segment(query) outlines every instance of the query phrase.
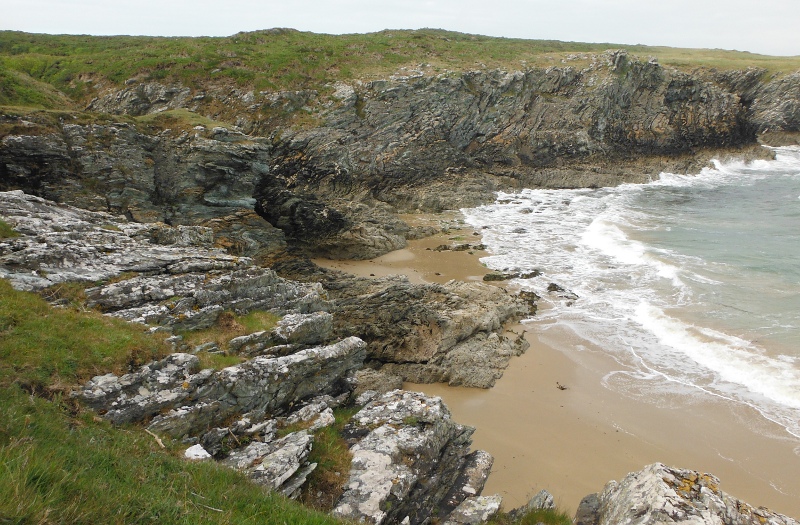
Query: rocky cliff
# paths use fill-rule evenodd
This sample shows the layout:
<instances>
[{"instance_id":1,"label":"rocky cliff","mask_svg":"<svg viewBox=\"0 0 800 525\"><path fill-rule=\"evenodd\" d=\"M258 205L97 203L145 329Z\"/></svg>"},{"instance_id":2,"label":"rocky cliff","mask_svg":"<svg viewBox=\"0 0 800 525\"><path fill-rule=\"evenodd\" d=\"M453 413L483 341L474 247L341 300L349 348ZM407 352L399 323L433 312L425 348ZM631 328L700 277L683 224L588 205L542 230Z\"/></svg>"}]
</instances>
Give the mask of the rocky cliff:
<instances>
[{"instance_id":1,"label":"rocky cliff","mask_svg":"<svg viewBox=\"0 0 800 525\"><path fill-rule=\"evenodd\" d=\"M764 70L686 73L618 51L574 57L559 67L512 72L482 71L396 77L380 81L340 83L320 91L274 93L216 89L202 92L185 87L136 82L94 100L88 109L118 116L90 117L95 122L83 125L67 114L56 123L50 115L4 116L0 153L0 190L18 189L89 209L122 213L135 220L212 227L217 245L236 253L268 259L288 244L322 256L368 258L401 247L419 233L397 218L396 211L435 210L471 205L491 199L496 189L527 187L591 187L646 180L662 171L697 171L712 156L769 155L753 148L759 138L781 142L794 141L800 128L800 76L771 76ZM155 126L133 116L159 114L169 110L192 111L212 118L229 119L228 124L191 126L177 117ZM277 111L308 117L299 123L265 118Z\"/></svg>"},{"instance_id":2,"label":"rocky cliff","mask_svg":"<svg viewBox=\"0 0 800 525\"><path fill-rule=\"evenodd\" d=\"M0 242L0 275L21 289L40 290L71 281L89 282L84 303L105 313L174 333L210 327L225 314L265 310L284 317L274 329L247 334L217 345L194 347L174 336L175 355L125 374L97 376L78 395L114 423L140 422L154 433L186 441L192 458L212 457L273 489L295 497L315 466L309 459L314 430L332 423L334 408L353 403L362 408L344 431L355 458L344 493L334 506L338 515L377 523L480 522L498 510L499 499L479 496L492 459L469 451L471 429L453 422L440 400L394 390L404 379L490 387L525 343L502 334L503 323L530 312L526 303L484 284L414 285L401 278L359 279L314 267L302 254L370 259L431 231L412 227L398 217L400 211L439 210L485 202L499 189L530 187L592 187L647 180L663 170L696 172L711 156L765 156L757 141L787 143L800 137L800 75L773 76L763 70L683 72L618 51L572 57L560 66L513 72L485 70L402 76L279 93L131 82L110 88L82 113L6 112L0 117L0 190L17 190L0 194L0 216L23 235ZM584 501L579 523L795 523L789 519L738 502L718 490L715 478L655 465ZM197 352L232 353L242 361L221 370L200 369Z\"/></svg>"}]
</instances>

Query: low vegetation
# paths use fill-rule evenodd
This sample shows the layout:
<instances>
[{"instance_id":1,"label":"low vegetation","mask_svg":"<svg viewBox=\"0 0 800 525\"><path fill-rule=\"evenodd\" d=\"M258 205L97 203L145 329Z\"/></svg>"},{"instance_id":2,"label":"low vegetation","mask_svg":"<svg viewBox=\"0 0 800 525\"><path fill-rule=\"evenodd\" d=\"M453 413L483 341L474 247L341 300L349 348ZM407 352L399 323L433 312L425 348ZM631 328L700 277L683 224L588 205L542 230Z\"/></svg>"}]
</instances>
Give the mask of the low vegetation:
<instances>
[{"instance_id":1,"label":"low vegetation","mask_svg":"<svg viewBox=\"0 0 800 525\"><path fill-rule=\"evenodd\" d=\"M0 400L0 522L5 523L245 523L334 524L335 520L275 494L269 494L238 473L210 462L190 463L180 457L183 447L166 439L167 449L163 449L139 427L116 428L69 400L69 392L72 386L98 373L123 372L167 352L166 344L136 326L71 307L52 308L38 295L13 290L7 282L0 279Z\"/></svg>"},{"instance_id":2,"label":"low vegetation","mask_svg":"<svg viewBox=\"0 0 800 525\"><path fill-rule=\"evenodd\" d=\"M271 313L262 311L254 311L239 317L231 312L222 312L214 325L206 329L181 333L185 341L191 348L205 343L215 343L220 349L225 350L229 341L236 337L256 332L270 330L275 327L280 317Z\"/></svg>"},{"instance_id":3,"label":"low vegetation","mask_svg":"<svg viewBox=\"0 0 800 525\"><path fill-rule=\"evenodd\" d=\"M183 131L190 132L197 126L201 126L209 130L218 127L229 129L232 127L228 124L220 121L213 120L186 109L175 109L141 116L134 118L138 123L162 129L168 128L177 131Z\"/></svg>"},{"instance_id":4,"label":"low vegetation","mask_svg":"<svg viewBox=\"0 0 800 525\"><path fill-rule=\"evenodd\" d=\"M19 233L14 230L9 224L4 221L0 219L0 239L13 238L19 236Z\"/></svg>"},{"instance_id":5,"label":"low vegetation","mask_svg":"<svg viewBox=\"0 0 800 525\"><path fill-rule=\"evenodd\" d=\"M412 31L388 30L370 34L324 35L285 29L272 29L216 38L42 35L8 31L0 32L0 104L65 109L82 106L106 88L123 86L128 79L177 83L197 89L228 86L256 90L330 89L325 85L341 80L368 79L409 72L422 68L428 73L493 68L516 70L534 66L562 65L581 60L581 55L622 48L643 57L655 57L665 64L683 68L743 69L749 67L761 67L773 73L800 70L800 57L773 57L735 51L684 49L658 47L497 38L430 29Z\"/></svg>"},{"instance_id":6,"label":"low vegetation","mask_svg":"<svg viewBox=\"0 0 800 525\"><path fill-rule=\"evenodd\" d=\"M312 508L324 511L330 511L344 490L344 486L347 481L352 459L352 455L342 435L345 424L351 419L358 409L354 407L347 407L334 410L335 424L321 429L315 432L314 446L308 460L318 464L317 468L309 477L306 488L301 496L301 501Z\"/></svg>"},{"instance_id":7,"label":"low vegetation","mask_svg":"<svg viewBox=\"0 0 800 525\"><path fill-rule=\"evenodd\" d=\"M534 509L526 512L520 516L513 517L506 513L500 513L489 521L489 525L573 525L573 521L571 517L562 511L555 509Z\"/></svg>"},{"instance_id":8,"label":"low vegetation","mask_svg":"<svg viewBox=\"0 0 800 525\"><path fill-rule=\"evenodd\" d=\"M147 333L140 327L93 312L80 311L74 308L53 308L39 295L14 291L7 281L0 279L0 386L7 387L16 385L31 393L41 394L63 392L76 383L107 372L125 373L132 367L165 355L169 348L162 340Z\"/></svg>"}]
</instances>

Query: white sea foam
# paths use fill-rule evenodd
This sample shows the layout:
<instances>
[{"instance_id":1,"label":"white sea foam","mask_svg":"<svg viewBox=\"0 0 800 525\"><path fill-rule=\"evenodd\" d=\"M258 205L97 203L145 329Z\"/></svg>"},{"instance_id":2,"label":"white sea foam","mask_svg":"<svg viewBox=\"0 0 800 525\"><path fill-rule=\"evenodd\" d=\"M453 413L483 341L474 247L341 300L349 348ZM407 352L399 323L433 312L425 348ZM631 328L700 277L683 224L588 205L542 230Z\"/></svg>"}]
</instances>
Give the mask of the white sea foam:
<instances>
[{"instance_id":1,"label":"white sea foam","mask_svg":"<svg viewBox=\"0 0 800 525\"><path fill-rule=\"evenodd\" d=\"M491 268L501 270L542 270L542 276L514 281L519 288L535 291L552 305L537 317L550 323L539 328L566 330L590 344L606 349L632 381L639 382L638 391L647 391L647 383L673 384L676 392L691 390L751 406L800 437L800 355L785 355L760 344L774 335L799 333L798 321L781 313L757 315L751 312L749 304L736 303L737 287L758 282L759 290L790 306L800 290L800 281L787 287L769 271L743 276L740 267L684 250L680 238L701 239L712 249L723 249L725 232L717 234L715 228L728 227L728 217L721 216L716 224L707 224L690 216L679 216L685 210L683 199L722 194L730 188L758 185L779 175L800 181L800 148L776 148L776 161L719 163L697 175L662 174L659 179L644 185L626 184L616 188L592 190L524 190L516 194L499 194L497 203L464 211L467 222L482 231L491 255L481 260ZM574 304L547 292L548 284L555 282L580 296ZM754 252L743 254L754 269L771 262ZM710 310L709 325L699 321ZM664 223L674 211L675 223ZM768 194L765 198L780 199L781 194ZM665 212L661 215L651 213L653 207ZM731 321L735 331L724 328Z\"/></svg>"},{"instance_id":2,"label":"white sea foam","mask_svg":"<svg viewBox=\"0 0 800 525\"><path fill-rule=\"evenodd\" d=\"M764 355L762 350L749 342L708 328L700 328L666 315L662 310L642 301L636 309L635 319L646 330L655 335L661 344L681 352L687 357L699 365L718 374L722 380L744 386L752 393L760 394L769 399L787 407L800 409L800 370L790 367L780 360Z\"/></svg>"}]
</instances>

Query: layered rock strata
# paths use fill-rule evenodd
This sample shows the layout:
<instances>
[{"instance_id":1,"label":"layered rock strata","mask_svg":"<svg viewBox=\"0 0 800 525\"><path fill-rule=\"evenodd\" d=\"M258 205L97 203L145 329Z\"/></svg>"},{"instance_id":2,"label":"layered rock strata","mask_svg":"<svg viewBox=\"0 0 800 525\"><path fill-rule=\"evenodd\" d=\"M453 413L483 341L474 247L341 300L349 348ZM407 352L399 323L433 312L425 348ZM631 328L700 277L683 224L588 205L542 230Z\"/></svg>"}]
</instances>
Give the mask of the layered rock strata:
<instances>
[{"instance_id":1,"label":"layered rock strata","mask_svg":"<svg viewBox=\"0 0 800 525\"><path fill-rule=\"evenodd\" d=\"M769 155L768 151L743 152L742 147L757 145L757 138L791 141L800 137L798 75L771 76L764 70L686 73L615 50L602 54L577 56L560 66L519 71L472 71L337 84L331 97L312 91L279 93L234 91L197 93L186 87L135 83L104 95L91 104L93 110L133 116L185 108L213 118L238 115L228 126L156 129L128 119L107 117L87 126L64 119L56 125L41 125L4 115L16 132L0 138L0 190L19 189L89 209L121 213L139 221L210 227L217 245L237 254L271 259L289 244L311 253L338 258L369 258L403 246L416 232L396 216L396 210L437 210L472 205L490 200L496 190L526 187L593 187L647 180L662 171L696 172L713 156ZM289 113L314 108L316 121L305 128L257 120L272 106Z\"/></svg>"}]
</instances>

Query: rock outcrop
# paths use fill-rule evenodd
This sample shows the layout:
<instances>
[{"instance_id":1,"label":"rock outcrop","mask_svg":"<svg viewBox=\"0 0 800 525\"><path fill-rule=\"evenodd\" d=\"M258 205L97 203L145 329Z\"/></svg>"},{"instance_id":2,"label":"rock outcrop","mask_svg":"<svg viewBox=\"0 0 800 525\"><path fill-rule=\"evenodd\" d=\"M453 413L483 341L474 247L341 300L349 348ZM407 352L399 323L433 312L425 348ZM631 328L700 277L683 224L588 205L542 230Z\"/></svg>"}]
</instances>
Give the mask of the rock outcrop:
<instances>
[{"instance_id":1,"label":"rock outcrop","mask_svg":"<svg viewBox=\"0 0 800 525\"><path fill-rule=\"evenodd\" d=\"M281 415L298 402L323 394L337 396L350 390L348 378L361 367L365 356L365 344L356 338L349 338L333 345L309 349L284 357L260 357L217 371L199 369L198 357L188 354L173 354L161 361L152 363L135 372L120 377L110 374L95 377L83 387L80 396L86 403L116 424L130 423L154 417L150 428L177 437L194 436L213 422L222 422L237 414L256 412L273 415Z\"/></svg>"},{"instance_id":2,"label":"rock outcrop","mask_svg":"<svg viewBox=\"0 0 800 525\"><path fill-rule=\"evenodd\" d=\"M413 525L427 522L435 518L444 519L471 494L479 495L492 462L481 452L481 461L470 461L468 452L472 428L459 425L451 420L450 414L440 398L429 398L423 394L399 391L390 392L373 401L356 414L345 429L345 435L352 444L353 461L350 475L343 494L334 508L334 515L344 518L378 524L387 523L407 523ZM469 466L481 472L461 476Z\"/></svg>"},{"instance_id":3,"label":"rock outcrop","mask_svg":"<svg viewBox=\"0 0 800 525\"><path fill-rule=\"evenodd\" d=\"M303 350L288 356L272 358L260 357L217 371L210 369L200 370L197 356L178 353L121 377L111 374L94 377L75 395L115 424L145 422L150 432L198 444L208 455L221 457L223 464L246 472L252 480L292 497L297 496L308 475L317 466L307 461L313 442L313 435L306 431L298 431L276 439L277 417L284 416L283 424L308 421L310 430L334 423L331 408L350 396L355 371L361 368L365 355L365 344L356 338L349 338L333 345ZM196 447L190 455L194 458L206 457Z\"/></svg>"},{"instance_id":4,"label":"rock outcrop","mask_svg":"<svg viewBox=\"0 0 800 525\"><path fill-rule=\"evenodd\" d=\"M251 259L229 255L221 250L211 248L211 232L206 228L133 223L109 214L87 211L55 203L17 191L0 192L0 214L22 235L0 242L0 277L9 279L17 289L38 290L69 281L100 282L123 276L128 278L86 289L87 305L127 320L173 327L177 329L196 329L211 326L223 311L229 310L241 314L257 309L285 313L307 313L328 309L320 285L298 283L280 278L272 270L256 267Z\"/></svg>"},{"instance_id":5,"label":"rock outcrop","mask_svg":"<svg viewBox=\"0 0 800 525\"><path fill-rule=\"evenodd\" d=\"M405 278L363 279L310 266L303 277L306 284L280 277L273 270L256 266L250 258L234 256L210 247L212 234L207 228L134 223L103 212L91 212L53 203L18 191L0 192L0 214L23 235L0 242L0 274L20 289L39 290L68 281L101 282L84 290L86 305L123 319L158 326L168 330L194 330L212 326L225 311L241 314L260 309L285 316L274 330L239 336L228 343L227 351L247 356L291 354L309 345L356 336L367 342L369 366L405 380L489 388L501 376L511 358L527 350L525 338L502 335L503 324L530 313L530 305L498 288L481 283L411 284Z\"/></svg>"},{"instance_id":6,"label":"rock outcrop","mask_svg":"<svg viewBox=\"0 0 800 525\"><path fill-rule=\"evenodd\" d=\"M445 382L457 386L488 388L501 376L511 358L524 352L529 346L524 337L503 335L503 324L530 314L531 306L521 299L506 293L499 288L481 283L449 282L445 284L411 284L404 276L373 279L355 278L339 272L306 267L315 282L320 282L326 291L334 313L334 333L341 337L356 335L368 344L368 365L389 374L400 376L403 380L420 383ZM303 277L290 270L292 277Z\"/></svg>"},{"instance_id":7,"label":"rock outcrop","mask_svg":"<svg viewBox=\"0 0 800 525\"><path fill-rule=\"evenodd\" d=\"M631 473L620 482L612 481L607 484L602 493L588 496L581 502L576 517L576 525L614 525L623 523L632 525L686 523L684 524L733 525L756 524L785 525L796 525L798 521L762 508L754 508L720 490L720 481L712 475L690 470L671 468L657 462L638 472Z\"/></svg>"},{"instance_id":8,"label":"rock outcrop","mask_svg":"<svg viewBox=\"0 0 800 525\"><path fill-rule=\"evenodd\" d=\"M211 227L215 244L231 253L269 259L286 248L286 242L314 254L337 258L369 258L403 246L414 231L395 215L397 211L436 210L472 205L491 200L496 190L525 187L592 187L646 180L662 171L698 171L713 156L769 155L739 149L757 144L757 137L784 141L800 138L800 102L797 95L798 75L769 76L764 70L685 73L617 51L581 56L560 66L519 71L473 71L338 84L330 97L312 91L275 93L234 90L200 91L178 85L132 84L94 100L91 110L139 116L178 108L229 121L225 126L190 126L176 117L159 127L106 116L93 125L62 120L55 124L13 127L15 133L0 137L0 190L18 189L88 209L122 213L135 220ZM267 118L269 107L288 114L315 108L314 125L292 126ZM2 116L3 121L18 122L20 117Z\"/></svg>"}]
</instances>

